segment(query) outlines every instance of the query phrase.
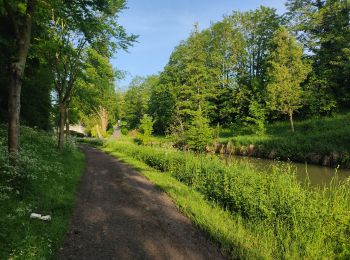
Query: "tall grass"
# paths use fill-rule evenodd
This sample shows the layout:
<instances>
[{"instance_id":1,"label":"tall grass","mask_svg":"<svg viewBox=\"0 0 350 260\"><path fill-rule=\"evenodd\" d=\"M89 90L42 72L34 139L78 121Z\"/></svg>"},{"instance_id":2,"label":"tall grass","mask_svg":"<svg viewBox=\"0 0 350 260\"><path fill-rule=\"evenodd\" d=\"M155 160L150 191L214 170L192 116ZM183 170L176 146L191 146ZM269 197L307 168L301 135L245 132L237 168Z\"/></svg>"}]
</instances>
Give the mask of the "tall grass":
<instances>
[{"instance_id":1,"label":"tall grass","mask_svg":"<svg viewBox=\"0 0 350 260\"><path fill-rule=\"evenodd\" d=\"M61 154L56 148L56 140L51 134L24 127L21 130L21 142L20 159L15 167L8 164L5 127L0 127L0 259L53 259L63 239L74 200L75 190L83 170L84 162L84 157L73 144L69 144ZM43 214L50 214L53 219L49 222L34 220L29 217L32 212Z\"/></svg>"},{"instance_id":2,"label":"tall grass","mask_svg":"<svg viewBox=\"0 0 350 260\"><path fill-rule=\"evenodd\" d=\"M317 188L306 188L301 186L290 168L275 168L270 172L257 172L247 164L225 165L218 158L202 155L198 155L167 149L140 146L127 142L108 141L105 145L105 151L122 153L145 163L151 167L162 172L168 172L175 178L199 192L209 201L214 202L230 212L233 218L238 220L251 236L255 237L254 250L264 258L308 258L312 259L342 257L350 257L350 182L341 183L334 181L331 187ZM248 258L253 256L247 254L250 250L239 243L238 235L231 234L231 248L235 248L235 256L241 258Z\"/></svg>"}]
</instances>

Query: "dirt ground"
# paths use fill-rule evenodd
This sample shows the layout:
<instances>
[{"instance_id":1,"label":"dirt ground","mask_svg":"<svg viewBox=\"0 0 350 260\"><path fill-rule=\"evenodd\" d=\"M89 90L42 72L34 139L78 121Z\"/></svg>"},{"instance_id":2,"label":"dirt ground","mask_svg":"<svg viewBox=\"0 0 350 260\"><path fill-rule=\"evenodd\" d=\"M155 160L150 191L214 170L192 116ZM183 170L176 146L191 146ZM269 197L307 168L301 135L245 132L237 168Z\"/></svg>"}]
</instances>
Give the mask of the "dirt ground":
<instances>
[{"instance_id":1,"label":"dirt ground","mask_svg":"<svg viewBox=\"0 0 350 260\"><path fill-rule=\"evenodd\" d=\"M70 226L63 246L58 255L58 259L187 259L225 259L217 247L183 215L178 211L174 204L168 196L154 187L148 180L133 169L97 149L87 146L81 146L86 155L86 169L78 191L74 209L70 222Z\"/></svg>"}]
</instances>

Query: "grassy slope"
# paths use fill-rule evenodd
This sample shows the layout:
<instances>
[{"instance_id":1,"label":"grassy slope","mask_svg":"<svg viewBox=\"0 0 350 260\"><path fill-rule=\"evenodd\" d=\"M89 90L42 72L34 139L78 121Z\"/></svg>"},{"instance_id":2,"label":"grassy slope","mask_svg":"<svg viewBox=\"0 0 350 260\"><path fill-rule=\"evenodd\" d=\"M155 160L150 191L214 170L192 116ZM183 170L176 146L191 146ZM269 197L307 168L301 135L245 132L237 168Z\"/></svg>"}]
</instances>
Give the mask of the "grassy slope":
<instances>
[{"instance_id":1,"label":"grassy slope","mask_svg":"<svg viewBox=\"0 0 350 260\"><path fill-rule=\"evenodd\" d=\"M219 141L222 143L230 143L229 145L236 147L245 146L252 144L256 146L262 145L265 151L260 151L262 156L267 157L273 151L282 159L292 159L298 161L304 161L308 154L317 154L323 156L328 156L333 153L339 156L343 153L342 163L346 166L350 166L350 160L349 156L350 148L350 114L339 115L332 117L326 117L295 122L295 133L291 132L288 122L280 122L267 126L267 133L264 135L243 135L238 132L224 130Z\"/></svg>"},{"instance_id":2,"label":"grassy slope","mask_svg":"<svg viewBox=\"0 0 350 260\"><path fill-rule=\"evenodd\" d=\"M63 153L58 153L55 147L56 141L49 134L37 132L31 129L26 128L22 130L22 155L21 166L17 169L12 169L6 165L5 131L1 128L0 135L0 173L1 177L0 186L0 259L54 259L57 251L60 246L65 233L75 197L75 191L84 167L84 155L73 146L68 147ZM52 221L48 222L30 219L29 216L32 212L52 215Z\"/></svg>"},{"instance_id":3,"label":"grassy slope","mask_svg":"<svg viewBox=\"0 0 350 260\"><path fill-rule=\"evenodd\" d=\"M252 234L249 228L245 227L238 216L235 217L215 203L207 201L200 193L172 177L170 173L162 173L150 167L146 164L120 152L112 151L105 149L104 150L126 163L133 166L137 170L143 174L159 188L170 196L181 211L192 220L194 224L204 231L215 241L219 244L223 251L229 253L234 259L238 256L242 258L259 257L267 257L261 249L269 246L262 232L260 237L257 241L257 237Z\"/></svg>"},{"instance_id":4,"label":"grassy slope","mask_svg":"<svg viewBox=\"0 0 350 260\"><path fill-rule=\"evenodd\" d=\"M294 177L286 173L289 169L277 169L271 173L257 173L247 165L225 166L219 161L209 157L197 156L173 150L139 146L126 141L117 142L109 140L104 149L134 165L140 167L150 179L168 193L180 207L189 217L223 246L230 251L233 257L246 258L306 258L315 259L319 258L350 257L350 238L349 234L350 226L349 209L350 205L349 194L349 184L334 185L329 189L317 190L305 189L301 187ZM144 163L151 167L145 167Z\"/></svg>"}]
</instances>

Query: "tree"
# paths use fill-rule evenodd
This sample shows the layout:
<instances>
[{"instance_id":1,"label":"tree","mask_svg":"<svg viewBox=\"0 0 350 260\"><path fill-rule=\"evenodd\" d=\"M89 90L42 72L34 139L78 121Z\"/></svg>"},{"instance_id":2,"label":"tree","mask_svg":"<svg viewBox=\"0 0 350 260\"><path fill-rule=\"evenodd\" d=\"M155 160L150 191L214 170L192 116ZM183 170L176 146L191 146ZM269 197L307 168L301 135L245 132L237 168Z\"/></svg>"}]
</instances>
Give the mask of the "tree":
<instances>
[{"instance_id":1,"label":"tree","mask_svg":"<svg viewBox=\"0 0 350 260\"><path fill-rule=\"evenodd\" d=\"M86 52L83 62L83 68L81 74L76 83L74 95L72 96L71 107L78 111L78 120L85 125L87 131L91 131L93 129L98 137L106 136L108 125L115 123L115 117L114 115L117 108L117 96L114 89L114 82L116 77L116 73L112 67L108 57L105 57L90 47Z\"/></svg>"},{"instance_id":2,"label":"tree","mask_svg":"<svg viewBox=\"0 0 350 260\"><path fill-rule=\"evenodd\" d=\"M163 79L160 79L160 83L155 85L152 89L150 98L149 103L149 112L155 120L154 125L154 129L157 134L164 134L168 129L172 122L173 116L173 110L175 103L175 99L170 85L161 83Z\"/></svg>"},{"instance_id":3,"label":"tree","mask_svg":"<svg viewBox=\"0 0 350 260\"><path fill-rule=\"evenodd\" d=\"M298 38L304 45L308 51L306 53L313 62L313 69L316 80L309 81L309 85L311 89L315 89L315 95L320 88L324 94L318 97L323 99L319 101L327 106L319 108L329 110L328 101L330 97L334 97L332 104L336 101L338 107L349 108L350 94L349 88L350 84L350 27L349 23L350 5L348 0L287 0L288 11L287 15L290 22L291 27L296 34Z\"/></svg>"},{"instance_id":4,"label":"tree","mask_svg":"<svg viewBox=\"0 0 350 260\"><path fill-rule=\"evenodd\" d=\"M146 114L141 118L139 129L141 134L140 137L142 144L146 144L148 143L153 132L153 125L154 123L153 118Z\"/></svg>"},{"instance_id":5,"label":"tree","mask_svg":"<svg viewBox=\"0 0 350 260\"><path fill-rule=\"evenodd\" d=\"M128 89L125 95L125 120L128 124L129 129L133 129L138 127L143 116L149 112L149 103L152 90L157 83L158 79L158 76L153 75L146 78L140 77L135 77L130 84Z\"/></svg>"},{"instance_id":6,"label":"tree","mask_svg":"<svg viewBox=\"0 0 350 260\"><path fill-rule=\"evenodd\" d=\"M10 36L9 45L13 46L12 56L9 62L8 99L8 131L9 135L8 142L9 150L11 154L18 154L19 138L20 97L24 71L32 37L32 28L35 21L35 26L40 25L45 37L40 36L40 42L44 43L52 39L54 28L57 24L52 21L63 21L66 27L73 37L66 41L67 45L61 50L67 53L80 53L79 48L75 48L82 42L88 42L90 46L99 47L100 51L109 55L117 48L126 49L137 38L133 35L127 35L123 27L118 24L116 14L125 8L125 0L96 0L88 1L74 0L70 1L56 0L45 1L29 0L2 0L0 4L1 19L3 19L3 14L5 14L5 19L12 29L6 34ZM57 83L58 77L63 81L59 84L65 84L73 82L72 78L68 79L69 75L75 75L75 72L67 72L68 67L72 67L71 61L76 64L73 58L65 61L55 65L65 71L60 70L60 76L57 70L52 70ZM70 91L60 91L62 95L61 104L62 108L69 100ZM60 147L62 148L63 137L60 133ZM54 49L60 44L63 46L61 41L53 45ZM55 57L58 53L56 48L51 57ZM65 87L67 90L71 89L70 85ZM61 123L65 121L62 115ZM62 54L57 56L62 58ZM61 111L61 115L65 114ZM45 45L49 47L52 45ZM7 103L0 100L3 103Z\"/></svg>"},{"instance_id":7,"label":"tree","mask_svg":"<svg viewBox=\"0 0 350 260\"><path fill-rule=\"evenodd\" d=\"M3 6L6 11L6 13L11 25L14 38L14 47L15 51L11 54L13 55L10 62L9 82L8 91L8 149L11 155L17 156L19 148L20 124L20 106L21 88L31 39L33 18L34 12L36 8L37 2L36 0L19 1L17 0L13 1L3 0Z\"/></svg>"},{"instance_id":8,"label":"tree","mask_svg":"<svg viewBox=\"0 0 350 260\"><path fill-rule=\"evenodd\" d=\"M64 126L66 122L66 116L75 84L79 74L83 68L83 60L87 47L93 48L99 46L103 47L98 51L108 57L117 47L125 49L137 38L133 35L127 35L122 27L117 24L115 15L125 7L125 1L93 1L82 4L71 2L67 4L72 8L77 8L79 12L71 16L63 12L55 12L49 27L49 37L46 41L43 47L47 54L46 56L49 65L54 75L55 88L57 93L57 100L60 112L58 146L61 151L64 146ZM104 107L100 107L99 111L102 118L105 121L106 112ZM91 8L95 12L89 12Z\"/></svg>"},{"instance_id":9,"label":"tree","mask_svg":"<svg viewBox=\"0 0 350 260\"><path fill-rule=\"evenodd\" d=\"M66 119L67 111L71 98L72 91L78 77L78 73L82 70L83 63L82 59L84 54L84 49L87 43L87 39L72 26L68 24L62 19L53 17L52 25L50 27L50 32L43 48L45 52L47 62L54 76L54 84L57 95L57 101L59 109L59 123L58 144L59 150L63 151L64 145L64 128L66 124Z\"/></svg>"},{"instance_id":10,"label":"tree","mask_svg":"<svg viewBox=\"0 0 350 260\"><path fill-rule=\"evenodd\" d=\"M199 109L195 114L188 129L185 133L186 138L186 142L189 148L196 151L205 151L205 150L208 144L209 145L212 140L213 136L213 131L210 127L209 125L209 121L205 116L204 118L203 114L200 107Z\"/></svg>"},{"instance_id":11,"label":"tree","mask_svg":"<svg viewBox=\"0 0 350 260\"><path fill-rule=\"evenodd\" d=\"M272 41L272 50L269 57L269 65L267 73L268 77L267 91L268 95L268 104L269 108L288 115L289 117L292 131L294 132L293 115L294 111L302 107L302 98L303 92L301 84L306 78L310 69L309 65L302 61L303 50L301 45L297 43L294 37L289 33L285 27L280 27L275 34Z\"/></svg>"}]
</instances>

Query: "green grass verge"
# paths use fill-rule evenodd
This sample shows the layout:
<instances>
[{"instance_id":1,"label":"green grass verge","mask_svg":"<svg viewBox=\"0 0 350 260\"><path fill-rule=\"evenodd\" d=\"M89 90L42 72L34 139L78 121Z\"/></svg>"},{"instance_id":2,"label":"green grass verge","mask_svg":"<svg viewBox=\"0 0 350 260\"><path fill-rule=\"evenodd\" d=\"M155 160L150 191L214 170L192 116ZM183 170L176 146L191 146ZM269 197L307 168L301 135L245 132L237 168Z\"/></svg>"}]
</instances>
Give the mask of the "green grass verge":
<instances>
[{"instance_id":1,"label":"green grass verge","mask_svg":"<svg viewBox=\"0 0 350 260\"><path fill-rule=\"evenodd\" d=\"M295 121L295 133L291 132L288 122L278 122L267 126L267 133L262 135L246 134L242 133L239 129L224 129L221 134L220 142L228 145L231 150L239 149L244 146L254 145L257 150L256 156L267 158L271 157L285 160L289 159L302 162L306 161L317 164L322 164L336 166L339 164L345 167L350 167L350 113L346 114L299 121Z\"/></svg>"},{"instance_id":2,"label":"green grass verge","mask_svg":"<svg viewBox=\"0 0 350 260\"><path fill-rule=\"evenodd\" d=\"M102 149L126 163L132 166L146 177L160 189L170 196L181 212L191 219L193 223L210 236L214 241L218 243L222 250L233 258L240 256L242 258L265 258L263 247L269 248L268 241L260 242L265 236L264 232L260 233L259 237L252 234L248 227L245 227L239 216L234 216L229 212L223 209L215 203L207 201L199 192L173 178L170 173L163 173L152 168L146 164L127 155L120 152L112 152L107 149ZM250 222L250 228L254 227Z\"/></svg>"},{"instance_id":3,"label":"green grass verge","mask_svg":"<svg viewBox=\"0 0 350 260\"><path fill-rule=\"evenodd\" d=\"M77 186L84 168L85 161L84 156L74 145L69 145L62 154L56 150L56 139L49 134L42 132L38 132L28 128L22 128L21 145L21 157L19 166L14 168L7 164L6 140L6 132L3 127L0 131L0 244L0 259L55 259L57 251L62 244L73 205ZM29 218L31 212L52 215L52 220L48 222Z\"/></svg>"},{"instance_id":4,"label":"green grass verge","mask_svg":"<svg viewBox=\"0 0 350 260\"><path fill-rule=\"evenodd\" d=\"M150 177L155 183L159 182L163 184L163 189L168 192L192 220L204 229L235 257L247 259L251 258L282 259L289 258L294 259L307 258L312 259L329 258L345 258L350 257L350 182L333 182L330 187L318 188L306 188L301 185L288 167L275 168L270 172L258 172L246 164L226 165L215 157L182 152L171 149L165 149L152 147L138 146L129 142L111 140L105 143L104 150L119 156L125 156L143 162L153 169L162 172ZM198 194L182 198L182 194L189 194L178 187L184 187ZM204 211L202 204L196 198L201 198L208 206ZM180 186L180 182L187 186ZM215 216L226 217L221 219Z\"/></svg>"}]
</instances>

